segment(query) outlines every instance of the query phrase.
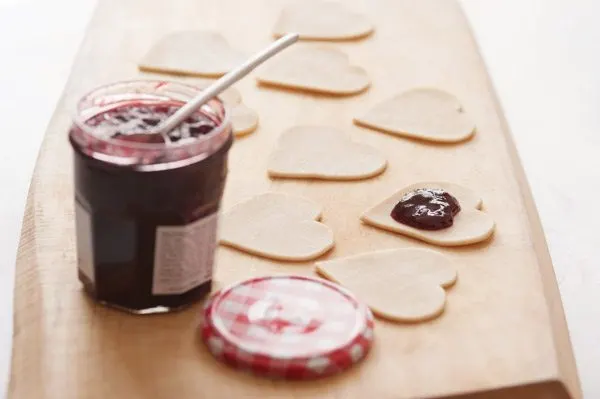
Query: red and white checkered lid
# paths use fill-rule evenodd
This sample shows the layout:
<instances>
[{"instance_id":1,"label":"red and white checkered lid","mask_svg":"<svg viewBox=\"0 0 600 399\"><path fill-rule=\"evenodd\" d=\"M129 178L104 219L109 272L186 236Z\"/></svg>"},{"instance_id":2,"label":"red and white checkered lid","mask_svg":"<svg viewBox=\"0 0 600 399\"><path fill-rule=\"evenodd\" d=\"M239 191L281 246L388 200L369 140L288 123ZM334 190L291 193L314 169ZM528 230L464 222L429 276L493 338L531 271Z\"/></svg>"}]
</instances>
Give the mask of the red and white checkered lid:
<instances>
[{"instance_id":1,"label":"red and white checkered lid","mask_svg":"<svg viewBox=\"0 0 600 399\"><path fill-rule=\"evenodd\" d=\"M370 309L341 286L322 280L297 276L275 276L250 279L222 290L211 298L204 307L202 337L211 353L218 359L234 367L273 378L302 379L318 378L340 372L358 362L366 356L372 344L374 322Z\"/></svg>"}]
</instances>

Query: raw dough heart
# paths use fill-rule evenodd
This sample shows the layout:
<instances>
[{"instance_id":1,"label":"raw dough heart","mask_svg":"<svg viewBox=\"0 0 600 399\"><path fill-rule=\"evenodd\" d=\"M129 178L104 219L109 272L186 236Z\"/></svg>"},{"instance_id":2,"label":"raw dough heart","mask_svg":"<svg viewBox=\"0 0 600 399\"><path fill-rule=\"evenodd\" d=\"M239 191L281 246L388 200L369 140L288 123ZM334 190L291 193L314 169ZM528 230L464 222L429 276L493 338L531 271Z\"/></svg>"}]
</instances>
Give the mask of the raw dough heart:
<instances>
[{"instance_id":1,"label":"raw dough heart","mask_svg":"<svg viewBox=\"0 0 600 399\"><path fill-rule=\"evenodd\" d=\"M224 103L232 105L238 104L242 102L241 94L235 88L231 87L230 87L226 89L220 94L218 96ZM203 86L201 87L205 88L215 81L216 80L210 80L210 83Z\"/></svg>"},{"instance_id":2,"label":"raw dough heart","mask_svg":"<svg viewBox=\"0 0 600 399\"><path fill-rule=\"evenodd\" d=\"M240 93L234 86L230 86L223 91L218 95L218 98L225 103L231 106L242 102L242 98ZM194 77L179 77L184 83L197 88L204 90L216 81L218 79L210 78Z\"/></svg>"},{"instance_id":3,"label":"raw dough heart","mask_svg":"<svg viewBox=\"0 0 600 399\"><path fill-rule=\"evenodd\" d=\"M421 182L404 188L382 202L368 210L361 216L361 220L370 225L393 232L398 233L440 246L458 246L476 243L486 240L494 233L495 223L489 215L479 210L482 203L481 199L469 189L456 184L444 182ZM395 221L390 215L393 208L407 192L418 188L439 188L445 190L456 198L461 206L461 210L454 218L454 222L452 226L444 229L432 231L418 229Z\"/></svg>"},{"instance_id":4,"label":"raw dough heart","mask_svg":"<svg viewBox=\"0 0 600 399\"><path fill-rule=\"evenodd\" d=\"M240 103L230 108L232 125L233 127L233 132L236 137L243 136L253 132L257 128L259 119L257 113L253 110Z\"/></svg>"},{"instance_id":5,"label":"raw dough heart","mask_svg":"<svg viewBox=\"0 0 600 399\"><path fill-rule=\"evenodd\" d=\"M361 38L370 34L374 28L365 16L351 11L342 4L328 1L314 0L292 3L283 9L275 25L274 32L275 37L279 37L289 33L299 33L300 39L309 40L344 40Z\"/></svg>"},{"instance_id":6,"label":"raw dough heart","mask_svg":"<svg viewBox=\"0 0 600 399\"><path fill-rule=\"evenodd\" d=\"M458 101L452 94L436 89L421 88L410 90L377 105L363 116L353 120L356 124L395 135L435 142L446 143L453 143L463 141L472 137L475 132L475 126Z\"/></svg>"},{"instance_id":7,"label":"raw dough heart","mask_svg":"<svg viewBox=\"0 0 600 399\"><path fill-rule=\"evenodd\" d=\"M180 31L165 36L152 47L139 64L139 69L143 71L184 75L218 77L226 73L244 61L246 56L241 52L232 48L224 38L219 33L208 31Z\"/></svg>"},{"instance_id":8,"label":"raw dough heart","mask_svg":"<svg viewBox=\"0 0 600 399\"><path fill-rule=\"evenodd\" d=\"M331 127L319 126L296 126L282 133L268 164L268 172L270 176L275 177L329 179L330 180L354 180L363 179L375 176L383 172L387 164L385 157L377 150L369 146L351 141L344 132Z\"/></svg>"},{"instance_id":9,"label":"raw dough heart","mask_svg":"<svg viewBox=\"0 0 600 399\"><path fill-rule=\"evenodd\" d=\"M227 105L230 112L231 121L233 128L233 132L236 137L240 137L251 133L257 128L259 120L258 114L253 110L244 105L242 102L241 94L237 90L232 87L229 87L219 95L219 98ZM216 80L204 79L196 79L191 83L202 89L206 88L211 84Z\"/></svg>"},{"instance_id":10,"label":"raw dough heart","mask_svg":"<svg viewBox=\"0 0 600 399\"><path fill-rule=\"evenodd\" d=\"M321 216L321 206L305 198L279 193L265 193L240 203L233 207L222 216L220 230L220 243L257 255L277 260L298 261L314 259L323 254L333 247L334 243L332 231L324 224L317 222Z\"/></svg>"},{"instance_id":11,"label":"raw dough heart","mask_svg":"<svg viewBox=\"0 0 600 399\"><path fill-rule=\"evenodd\" d=\"M361 254L354 256L316 263L317 272L328 279L343 285L367 303L374 313L380 317L396 321L413 322L428 320L441 314L445 308L446 294L443 288L453 285L458 277L453 261L441 254L431 250L411 248L387 250Z\"/></svg>"},{"instance_id":12,"label":"raw dough heart","mask_svg":"<svg viewBox=\"0 0 600 399\"><path fill-rule=\"evenodd\" d=\"M369 87L370 81L364 69L350 65L348 56L340 50L327 47L318 47L297 45L297 47L291 48L273 58L259 69L257 76L259 83L272 86L327 94L348 95L360 93Z\"/></svg>"}]
</instances>

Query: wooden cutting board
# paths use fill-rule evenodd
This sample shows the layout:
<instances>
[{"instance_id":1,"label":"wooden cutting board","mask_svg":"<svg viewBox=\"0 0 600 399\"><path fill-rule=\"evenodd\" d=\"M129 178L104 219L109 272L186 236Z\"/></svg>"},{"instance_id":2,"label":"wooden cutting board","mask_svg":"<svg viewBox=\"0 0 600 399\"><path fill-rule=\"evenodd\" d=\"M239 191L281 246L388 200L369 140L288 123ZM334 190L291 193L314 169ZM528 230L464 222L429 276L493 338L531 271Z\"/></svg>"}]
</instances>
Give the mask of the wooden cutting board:
<instances>
[{"instance_id":1,"label":"wooden cutting board","mask_svg":"<svg viewBox=\"0 0 600 399\"><path fill-rule=\"evenodd\" d=\"M174 315L135 317L95 305L83 295L76 277L71 150L66 139L72 105L82 93L100 84L143 76L135 65L147 49L165 33L181 29L217 29L235 46L251 53L272 40L270 32L283 0L103 0L97 8L62 99L48 129L31 186L18 255L13 359L9 398L15 399L52 398L179 398L380 398L580 398L581 393L561 303L539 219L510 135L464 15L453 0L381 0L345 1L373 18L377 32L366 40L333 45L349 53L352 63L365 67L372 79L372 87L362 95L345 98L323 97L257 87L252 75L238 85L245 103L259 112L261 126L254 134L236 141L232 150L224 207L267 190L306 195L324 206L324 222L334 230L337 247L323 259L380 249L429 246L366 226L357 220L361 212L403 186L422 180L447 180L469 186L484 197L485 210L497 220L497 232L490 242L458 249L439 249L459 262L459 282L448 291L448 306L442 317L424 324L406 325L377 321L376 343L368 358L360 365L336 377L307 383L274 382L233 371L213 360L198 340L197 327L201 304ZM280 131L300 123L333 125L345 129L353 138L381 149L389 159L388 171L375 179L359 182L271 181L266 174L266 159ZM436 86L457 95L479 129L473 140L460 145L432 145L398 138L353 126L352 118L380 100L415 86ZM284 264L256 258L224 247L218 250L216 287L247 277L277 273L313 274L311 264Z\"/></svg>"}]
</instances>

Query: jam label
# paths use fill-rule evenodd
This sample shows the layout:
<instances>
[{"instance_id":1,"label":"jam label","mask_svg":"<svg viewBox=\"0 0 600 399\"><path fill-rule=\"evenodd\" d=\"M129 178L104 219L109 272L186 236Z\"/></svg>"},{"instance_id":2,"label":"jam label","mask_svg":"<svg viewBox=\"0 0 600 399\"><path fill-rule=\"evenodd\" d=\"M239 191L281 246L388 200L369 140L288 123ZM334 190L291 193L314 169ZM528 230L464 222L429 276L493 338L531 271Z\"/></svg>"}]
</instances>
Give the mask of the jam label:
<instances>
[{"instance_id":1,"label":"jam label","mask_svg":"<svg viewBox=\"0 0 600 399\"><path fill-rule=\"evenodd\" d=\"M190 290L212 279L213 264L217 240L217 224L218 214L215 213L185 226L162 226L157 228L156 235L156 245L154 261L154 270L152 291L153 295L161 295L180 294Z\"/></svg>"},{"instance_id":2,"label":"jam label","mask_svg":"<svg viewBox=\"0 0 600 399\"><path fill-rule=\"evenodd\" d=\"M75 201L76 240L77 252L77 261L80 272L89 279L91 283L94 283L95 277L93 262L92 224L91 217L86 209L82 205Z\"/></svg>"}]
</instances>

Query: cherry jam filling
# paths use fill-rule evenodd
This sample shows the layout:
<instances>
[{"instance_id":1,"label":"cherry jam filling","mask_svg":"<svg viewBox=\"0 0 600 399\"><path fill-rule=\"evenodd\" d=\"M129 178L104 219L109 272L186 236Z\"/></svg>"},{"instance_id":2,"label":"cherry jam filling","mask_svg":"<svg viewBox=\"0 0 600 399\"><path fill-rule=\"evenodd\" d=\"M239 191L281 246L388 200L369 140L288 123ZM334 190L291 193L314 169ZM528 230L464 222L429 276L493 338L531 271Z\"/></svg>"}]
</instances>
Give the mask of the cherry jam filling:
<instances>
[{"instance_id":1,"label":"cherry jam filling","mask_svg":"<svg viewBox=\"0 0 600 399\"><path fill-rule=\"evenodd\" d=\"M172 102L165 104L147 104L139 103L127 104L99 114L87 120L86 124L95 128L98 138L115 139L120 141L153 144L165 143L164 136L153 131L158 125L171 116L181 107L181 103ZM174 143L183 142L191 142L200 136L208 134L217 126L218 122L204 114L196 113L187 119L181 124L167 134L170 141Z\"/></svg>"},{"instance_id":2,"label":"cherry jam filling","mask_svg":"<svg viewBox=\"0 0 600 399\"><path fill-rule=\"evenodd\" d=\"M392 210L391 216L395 221L423 230L439 230L452 226L454 218L461 210L458 200L446 191L441 189L425 188L419 188L405 194Z\"/></svg>"}]
</instances>

